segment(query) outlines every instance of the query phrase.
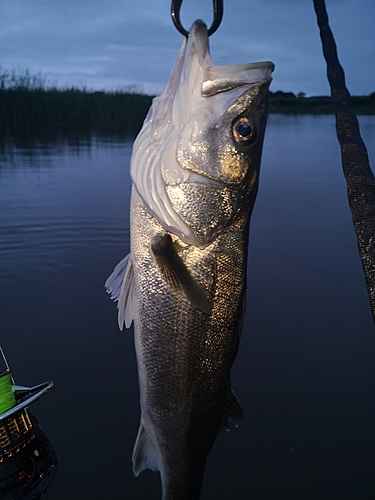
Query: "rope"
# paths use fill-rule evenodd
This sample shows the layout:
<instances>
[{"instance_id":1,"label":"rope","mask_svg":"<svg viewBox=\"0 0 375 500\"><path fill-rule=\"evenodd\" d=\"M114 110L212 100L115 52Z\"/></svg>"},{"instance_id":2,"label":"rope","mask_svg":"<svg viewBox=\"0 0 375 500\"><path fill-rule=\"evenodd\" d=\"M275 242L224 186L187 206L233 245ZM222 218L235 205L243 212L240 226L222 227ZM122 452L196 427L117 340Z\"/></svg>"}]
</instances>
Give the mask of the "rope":
<instances>
[{"instance_id":1,"label":"rope","mask_svg":"<svg viewBox=\"0 0 375 500\"><path fill-rule=\"evenodd\" d=\"M375 323L375 179L369 164L368 154L360 133L358 121L350 102L350 94L346 87L344 70L340 64L338 57L336 44L329 24L328 17L324 0L313 0L322 42L323 52L327 65L327 75L331 90L331 97L336 117L336 130L341 149L343 171L347 184L347 193L357 239L358 248L366 280L369 298L374 321Z\"/></svg>"}]
</instances>

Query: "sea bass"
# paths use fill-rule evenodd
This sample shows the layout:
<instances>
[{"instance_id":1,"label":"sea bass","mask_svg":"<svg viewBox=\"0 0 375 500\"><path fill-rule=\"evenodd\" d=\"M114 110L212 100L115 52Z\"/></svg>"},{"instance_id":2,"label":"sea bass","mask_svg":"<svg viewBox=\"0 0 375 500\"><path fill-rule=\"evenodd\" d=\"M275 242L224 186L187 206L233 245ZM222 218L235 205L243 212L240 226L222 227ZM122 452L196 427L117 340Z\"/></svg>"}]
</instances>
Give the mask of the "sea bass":
<instances>
[{"instance_id":1,"label":"sea bass","mask_svg":"<svg viewBox=\"0 0 375 500\"><path fill-rule=\"evenodd\" d=\"M107 290L118 303L118 317L120 329L134 325L140 394L141 421L133 453L133 471L137 475L147 467L161 472L163 500L199 500L206 459L219 430L242 416L242 410L231 388L230 370L237 353L245 308L246 271L249 221L257 191L262 147L268 111L268 89L274 65L270 62L225 66L216 65L210 56L206 25L198 20L193 25L180 51L165 90L153 103L133 147L131 174L133 184L130 214L131 232L131 252L118 265L106 283Z\"/></svg>"}]
</instances>

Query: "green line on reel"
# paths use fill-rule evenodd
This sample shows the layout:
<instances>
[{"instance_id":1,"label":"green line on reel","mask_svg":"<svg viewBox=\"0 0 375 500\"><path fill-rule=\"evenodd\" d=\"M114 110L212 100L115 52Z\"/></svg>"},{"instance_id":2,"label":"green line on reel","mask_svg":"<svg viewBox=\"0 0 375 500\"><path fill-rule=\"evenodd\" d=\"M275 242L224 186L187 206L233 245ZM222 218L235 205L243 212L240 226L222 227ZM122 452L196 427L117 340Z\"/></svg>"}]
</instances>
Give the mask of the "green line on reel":
<instances>
[{"instance_id":1,"label":"green line on reel","mask_svg":"<svg viewBox=\"0 0 375 500\"><path fill-rule=\"evenodd\" d=\"M6 370L6 371L0 374L0 414L5 412L14 407L16 403L15 396L14 385L13 387L12 380L10 370Z\"/></svg>"}]
</instances>

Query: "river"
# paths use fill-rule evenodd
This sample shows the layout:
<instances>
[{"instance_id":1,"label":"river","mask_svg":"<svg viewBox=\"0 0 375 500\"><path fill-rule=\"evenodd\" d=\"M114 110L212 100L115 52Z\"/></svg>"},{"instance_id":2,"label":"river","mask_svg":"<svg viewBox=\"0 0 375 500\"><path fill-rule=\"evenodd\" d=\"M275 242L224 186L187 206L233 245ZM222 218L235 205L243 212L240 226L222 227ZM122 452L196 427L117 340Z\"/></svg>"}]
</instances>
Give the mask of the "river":
<instances>
[{"instance_id":1,"label":"river","mask_svg":"<svg viewBox=\"0 0 375 500\"><path fill-rule=\"evenodd\" d=\"M375 499L375 332L348 204L333 116L269 116L261 170L260 188L251 223L248 274L247 312L239 353L233 371L233 387L246 413L238 428L220 434L208 459L201 500L344 500ZM104 281L129 250L130 142L95 139L89 141L65 142L22 148L9 146L0 150L0 340L17 384L30 385L53 379L55 388L30 408L55 448L59 470L47 493L47 500L160 499L159 474L147 470L135 479L131 469L131 454L139 423L138 388L132 331L118 331L116 307L104 290ZM360 117L361 131L375 169L375 116Z\"/></svg>"}]
</instances>

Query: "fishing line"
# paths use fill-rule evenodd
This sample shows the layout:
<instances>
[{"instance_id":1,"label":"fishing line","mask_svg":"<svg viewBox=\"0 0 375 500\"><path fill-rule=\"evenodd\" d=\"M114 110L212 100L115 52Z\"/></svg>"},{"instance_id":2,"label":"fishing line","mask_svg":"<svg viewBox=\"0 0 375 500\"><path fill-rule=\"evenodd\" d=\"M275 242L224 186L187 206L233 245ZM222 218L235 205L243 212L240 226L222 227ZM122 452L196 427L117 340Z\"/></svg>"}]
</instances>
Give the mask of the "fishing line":
<instances>
[{"instance_id":1,"label":"fishing line","mask_svg":"<svg viewBox=\"0 0 375 500\"><path fill-rule=\"evenodd\" d=\"M16 403L14 391L14 386L13 386L10 372L8 370L0 375L0 414L4 413L13 407Z\"/></svg>"}]
</instances>

